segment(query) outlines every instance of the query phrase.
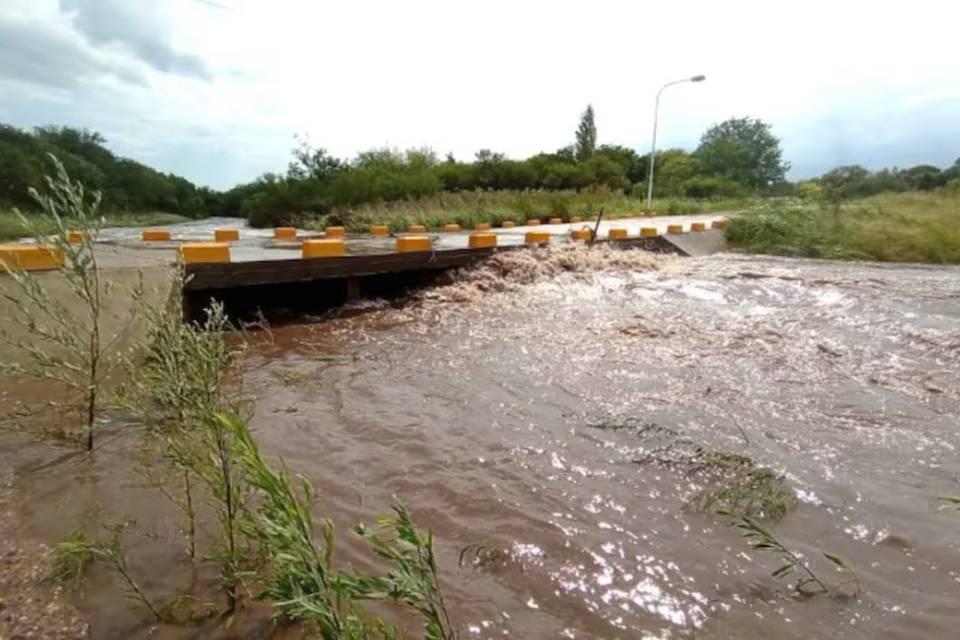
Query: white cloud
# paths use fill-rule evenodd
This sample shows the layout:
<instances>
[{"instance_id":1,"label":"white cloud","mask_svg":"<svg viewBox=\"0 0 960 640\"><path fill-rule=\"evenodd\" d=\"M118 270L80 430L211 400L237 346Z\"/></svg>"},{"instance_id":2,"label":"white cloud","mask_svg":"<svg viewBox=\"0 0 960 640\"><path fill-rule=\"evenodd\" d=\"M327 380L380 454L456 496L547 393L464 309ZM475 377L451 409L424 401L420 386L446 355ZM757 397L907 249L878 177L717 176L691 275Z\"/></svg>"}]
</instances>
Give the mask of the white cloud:
<instances>
[{"instance_id":1,"label":"white cloud","mask_svg":"<svg viewBox=\"0 0 960 640\"><path fill-rule=\"evenodd\" d=\"M0 48L0 119L23 127L50 122L89 126L103 132L119 152L221 188L285 166L295 133L308 132L312 140L343 156L374 146L428 146L466 158L482 147L521 157L570 143L578 116L588 101L596 108L601 142L626 144L644 151L649 144L653 97L662 82L704 72L706 83L671 87L663 96L659 145L692 148L707 125L732 116L751 115L772 123L798 176L817 173L841 162L879 164L948 163L960 154L960 106L955 92L960 80L952 44L960 9L952 3L919 0L909 4L878 2L677 2L658 4L631 2L388 2L312 3L288 1L223 0L152 3L8 0L0 10L0 35L15 29L22 44Z\"/></svg>"}]
</instances>

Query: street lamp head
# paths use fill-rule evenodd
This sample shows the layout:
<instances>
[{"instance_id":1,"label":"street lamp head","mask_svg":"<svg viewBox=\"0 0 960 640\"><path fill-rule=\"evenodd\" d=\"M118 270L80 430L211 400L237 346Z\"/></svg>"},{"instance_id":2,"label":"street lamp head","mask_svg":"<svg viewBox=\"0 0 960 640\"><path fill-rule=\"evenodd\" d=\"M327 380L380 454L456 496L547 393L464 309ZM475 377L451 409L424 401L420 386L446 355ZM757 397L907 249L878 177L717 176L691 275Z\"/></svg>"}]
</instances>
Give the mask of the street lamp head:
<instances>
[{"instance_id":1,"label":"street lamp head","mask_svg":"<svg viewBox=\"0 0 960 640\"><path fill-rule=\"evenodd\" d=\"M701 82L705 80L706 79L705 75L697 75L690 78L691 83L692 82Z\"/></svg>"}]
</instances>

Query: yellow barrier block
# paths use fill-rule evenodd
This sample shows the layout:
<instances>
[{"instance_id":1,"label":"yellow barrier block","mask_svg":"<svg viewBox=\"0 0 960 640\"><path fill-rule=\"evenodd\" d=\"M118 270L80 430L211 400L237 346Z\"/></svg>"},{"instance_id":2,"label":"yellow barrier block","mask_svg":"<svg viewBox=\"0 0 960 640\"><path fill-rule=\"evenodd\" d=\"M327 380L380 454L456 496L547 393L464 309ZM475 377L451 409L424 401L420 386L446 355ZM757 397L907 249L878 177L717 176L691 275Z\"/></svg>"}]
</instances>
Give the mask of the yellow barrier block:
<instances>
[{"instance_id":1,"label":"yellow barrier block","mask_svg":"<svg viewBox=\"0 0 960 640\"><path fill-rule=\"evenodd\" d=\"M9 245L0 245L0 263L13 270L20 269L29 271L36 270L50 270L60 268L64 262L63 253L54 246L46 245L20 244L13 244Z\"/></svg>"},{"instance_id":2,"label":"yellow barrier block","mask_svg":"<svg viewBox=\"0 0 960 640\"><path fill-rule=\"evenodd\" d=\"M497 247L497 235L493 233L478 232L470 233L469 240L469 248L480 248Z\"/></svg>"},{"instance_id":3,"label":"yellow barrier block","mask_svg":"<svg viewBox=\"0 0 960 640\"><path fill-rule=\"evenodd\" d=\"M426 233L427 231L426 226L418 224L413 224L408 227L407 232L412 233Z\"/></svg>"},{"instance_id":4,"label":"yellow barrier block","mask_svg":"<svg viewBox=\"0 0 960 640\"><path fill-rule=\"evenodd\" d=\"M239 229L232 229L226 228L224 229L215 229L214 234L214 238L216 242L222 242L239 241Z\"/></svg>"},{"instance_id":5,"label":"yellow barrier block","mask_svg":"<svg viewBox=\"0 0 960 640\"><path fill-rule=\"evenodd\" d=\"M727 225L727 219L717 219L712 222L711 227L714 229L724 229Z\"/></svg>"},{"instance_id":6,"label":"yellow barrier block","mask_svg":"<svg viewBox=\"0 0 960 640\"><path fill-rule=\"evenodd\" d=\"M415 252L430 251L432 247L430 236L416 235L411 236L399 236L396 240L396 250L399 252Z\"/></svg>"},{"instance_id":7,"label":"yellow barrier block","mask_svg":"<svg viewBox=\"0 0 960 640\"><path fill-rule=\"evenodd\" d=\"M706 230L706 226L704 222L692 222L691 225L691 231L696 232L702 232Z\"/></svg>"},{"instance_id":8,"label":"yellow barrier block","mask_svg":"<svg viewBox=\"0 0 960 640\"><path fill-rule=\"evenodd\" d=\"M640 237L656 237L658 234L658 229L655 227L641 227L640 232Z\"/></svg>"},{"instance_id":9,"label":"yellow barrier block","mask_svg":"<svg viewBox=\"0 0 960 640\"><path fill-rule=\"evenodd\" d=\"M590 239L591 235L591 230L588 228L582 228L578 229L571 230L571 238L575 240L586 240Z\"/></svg>"},{"instance_id":10,"label":"yellow barrier block","mask_svg":"<svg viewBox=\"0 0 960 640\"><path fill-rule=\"evenodd\" d=\"M171 241L171 235L168 230L154 229L145 229L142 233L142 241Z\"/></svg>"},{"instance_id":11,"label":"yellow barrier block","mask_svg":"<svg viewBox=\"0 0 960 640\"><path fill-rule=\"evenodd\" d=\"M329 226L325 228L325 235L329 238L341 238L346 235L346 231L345 227L341 226Z\"/></svg>"},{"instance_id":12,"label":"yellow barrier block","mask_svg":"<svg viewBox=\"0 0 960 640\"><path fill-rule=\"evenodd\" d=\"M345 255L345 240L339 237L329 238L304 240L302 244L302 258L307 259L313 258L336 257Z\"/></svg>"},{"instance_id":13,"label":"yellow barrier block","mask_svg":"<svg viewBox=\"0 0 960 640\"><path fill-rule=\"evenodd\" d=\"M374 236L383 237L389 236L389 229L388 225L371 225L369 228L369 233Z\"/></svg>"},{"instance_id":14,"label":"yellow barrier block","mask_svg":"<svg viewBox=\"0 0 960 640\"><path fill-rule=\"evenodd\" d=\"M526 222L526 226L537 226L541 224L541 221L538 219L528 219Z\"/></svg>"},{"instance_id":15,"label":"yellow barrier block","mask_svg":"<svg viewBox=\"0 0 960 640\"><path fill-rule=\"evenodd\" d=\"M552 218L550 218L549 223L555 225L562 224L563 222L562 218L556 217Z\"/></svg>"},{"instance_id":16,"label":"yellow barrier block","mask_svg":"<svg viewBox=\"0 0 960 640\"><path fill-rule=\"evenodd\" d=\"M549 243L550 239L550 235L548 232L530 231L525 234L525 242L528 244L542 244Z\"/></svg>"},{"instance_id":17,"label":"yellow barrier block","mask_svg":"<svg viewBox=\"0 0 960 640\"><path fill-rule=\"evenodd\" d=\"M451 223L445 224L442 228L442 232L453 233L461 231L460 224Z\"/></svg>"},{"instance_id":18,"label":"yellow barrier block","mask_svg":"<svg viewBox=\"0 0 960 640\"><path fill-rule=\"evenodd\" d=\"M680 224L670 224L667 228L668 234L679 234L683 233L683 226Z\"/></svg>"},{"instance_id":19,"label":"yellow barrier block","mask_svg":"<svg viewBox=\"0 0 960 640\"><path fill-rule=\"evenodd\" d=\"M278 240L292 239L296 239L297 232L295 228L291 227L278 227L274 229L274 238Z\"/></svg>"},{"instance_id":20,"label":"yellow barrier block","mask_svg":"<svg viewBox=\"0 0 960 640\"><path fill-rule=\"evenodd\" d=\"M230 262L230 250L228 242L199 242L197 243L185 243L180 246L179 250L182 261L186 264L207 263L219 263Z\"/></svg>"},{"instance_id":21,"label":"yellow barrier block","mask_svg":"<svg viewBox=\"0 0 960 640\"><path fill-rule=\"evenodd\" d=\"M68 232L68 242L71 244L78 244L82 243L84 239L88 237L87 234L81 231L72 230Z\"/></svg>"},{"instance_id":22,"label":"yellow barrier block","mask_svg":"<svg viewBox=\"0 0 960 640\"><path fill-rule=\"evenodd\" d=\"M581 216L571 216L569 221L573 224L582 222L582 220Z\"/></svg>"},{"instance_id":23,"label":"yellow barrier block","mask_svg":"<svg viewBox=\"0 0 960 640\"><path fill-rule=\"evenodd\" d=\"M489 223L485 223L481 222L482 223L476 223L474 227L475 232L476 231L487 231L491 229L491 225Z\"/></svg>"},{"instance_id":24,"label":"yellow barrier block","mask_svg":"<svg viewBox=\"0 0 960 640\"><path fill-rule=\"evenodd\" d=\"M628 230L625 228L610 228L608 236L611 239L623 239L628 237Z\"/></svg>"},{"instance_id":25,"label":"yellow barrier block","mask_svg":"<svg viewBox=\"0 0 960 640\"><path fill-rule=\"evenodd\" d=\"M506 220L501 223L501 227L504 228L512 228L516 226L515 222L511 220Z\"/></svg>"}]
</instances>

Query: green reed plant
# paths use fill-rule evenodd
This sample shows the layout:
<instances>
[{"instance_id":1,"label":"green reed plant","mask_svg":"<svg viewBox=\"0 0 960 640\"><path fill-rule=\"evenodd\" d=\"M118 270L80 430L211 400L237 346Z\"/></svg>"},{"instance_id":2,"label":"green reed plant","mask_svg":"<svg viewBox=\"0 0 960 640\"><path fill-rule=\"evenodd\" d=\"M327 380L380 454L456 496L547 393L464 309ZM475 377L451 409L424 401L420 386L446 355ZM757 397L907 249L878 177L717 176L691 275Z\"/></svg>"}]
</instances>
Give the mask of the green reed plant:
<instances>
[{"instance_id":1,"label":"green reed plant","mask_svg":"<svg viewBox=\"0 0 960 640\"><path fill-rule=\"evenodd\" d=\"M832 588L816 574L806 561L801 556L784 545L772 532L750 517L726 510L718 510L716 514L728 517L730 524L741 532L751 548L778 557L783 563L771 573L771 577L778 579L793 576L797 577L791 588L799 595L811 595L835 592L848 585L853 585L852 597L857 597L861 590L861 584L857 575L845 560L834 554L822 552L823 557L842 571L846 578Z\"/></svg>"},{"instance_id":2,"label":"green reed plant","mask_svg":"<svg viewBox=\"0 0 960 640\"><path fill-rule=\"evenodd\" d=\"M171 276L173 295L167 307L143 309L147 336L130 362L130 379L123 392L125 406L136 415L159 444L161 457L182 481L181 491L177 494L156 483L182 512L184 519L183 529L191 559L197 555L197 483L203 487L202 496L218 520L218 534L206 559L218 566L228 608L231 612L237 605L242 569L247 553L242 531L248 493L242 468L234 460L233 432L213 417L219 410L241 411L246 401L241 390L226 384L225 380L241 357L242 346L231 348L223 335L230 327L222 305L214 303L207 311L205 322L199 324L183 322L180 294L185 280L181 266Z\"/></svg>"},{"instance_id":3,"label":"green reed plant","mask_svg":"<svg viewBox=\"0 0 960 640\"><path fill-rule=\"evenodd\" d=\"M0 326L0 341L23 355L23 362L6 362L0 365L0 372L58 382L68 388L68 398L64 405L82 412L87 451L93 451L95 427L108 394L105 382L121 361L117 344L133 323L133 311L120 331L111 336L105 334L105 301L113 294L114 284L102 274L97 262L94 241L103 223L98 213L100 198L98 191L88 195L81 183L71 180L60 161L51 154L55 175L46 177L47 190L43 193L31 188L30 194L42 211L40 218L30 218L15 210L25 233L64 257L59 273L66 286L66 295L58 295L51 290L54 282L44 275L2 265L14 287L0 283L0 296L6 300L9 311ZM80 232L80 242L70 243L70 231Z\"/></svg>"},{"instance_id":4,"label":"green reed plant","mask_svg":"<svg viewBox=\"0 0 960 640\"><path fill-rule=\"evenodd\" d=\"M392 565L387 575L372 577L334 567L334 527L329 519L324 520L319 541L315 532L310 506L315 491L308 480L301 476L296 483L284 466L274 470L264 459L246 424L235 417L219 414L216 418L233 431L238 461L244 468L249 484L257 490L257 506L253 520L255 533L268 557L268 567L257 579L265 586L258 598L274 602L277 617L309 623L324 640L398 637L400 632L394 626L366 612L360 604L364 601L384 601L402 604L414 610L424 620L424 637L430 640L454 640L456 636L441 593L432 535L417 531L406 508L399 504L393 506L394 515L379 520L384 536L360 524L355 531L370 543L375 553Z\"/></svg>"}]
</instances>

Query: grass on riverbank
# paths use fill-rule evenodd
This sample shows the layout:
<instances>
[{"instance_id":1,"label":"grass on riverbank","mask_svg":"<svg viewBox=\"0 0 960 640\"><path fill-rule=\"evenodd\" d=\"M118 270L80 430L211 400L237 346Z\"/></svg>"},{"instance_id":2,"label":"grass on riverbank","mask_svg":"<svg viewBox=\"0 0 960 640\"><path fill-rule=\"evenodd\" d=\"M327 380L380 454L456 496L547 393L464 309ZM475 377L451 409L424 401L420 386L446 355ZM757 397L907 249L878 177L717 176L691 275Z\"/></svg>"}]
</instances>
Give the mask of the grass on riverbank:
<instances>
[{"instance_id":1,"label":"grass on riverbank","mask_svg":"<svg viewBox=\"0 0 960 640\"><path fill-rule=\"evenodd\" d=\"M835 206L794 200L770 200L731 220L726 237L733 248L746 252L820 258L928 263L960 263L960 194L943 192L906 192L883 194Z\"/></svg>"},{"instance_id":2,"label":"grass on riverbank","mask_svg":"<svg viewBox=\"0 0 960 640\"><path fill-rule=\"evenodd\" d=\"M585 218L596 213L602 208L607 219L639 215L644 211L644 199L604 190L592 191L489 191L447 192L420 199L366 204L349 209L336 210L330 214L300 222L306 228L322 228L328 224L345 224L351 231L364 232L370 224L388 224L393 232L405 230L410 224L423 224L432 229L437 229L448 223L457 223L467 230L484 221L496 226L509 219L520 225L530 218L539 218L544 222L553 217L568 218L575 215ZM677 198L654 201L654 209L659 215L738 210L745 208L749 201L741 199L698 200Z\"/></svg>"},{"instance_id":3,"label":"grass on riverbank","mask_svg":"<svg viewBox=\"0 0 960 640\"><path fill-rule=\"evenodd\" d=\"M104 214L105 222L104 227L128 226L133 227L169 225L185 222L191 219L180 215L163 212L124 212L118 213ZM14 240L25 236L20 220L12 210L2 209L0 213L0 241ZM41 232L46 233L52 233L56 228L51 220L44 220L39 214L27 213L31 220L36 221Z\"/></svg>"}]
</instances>

